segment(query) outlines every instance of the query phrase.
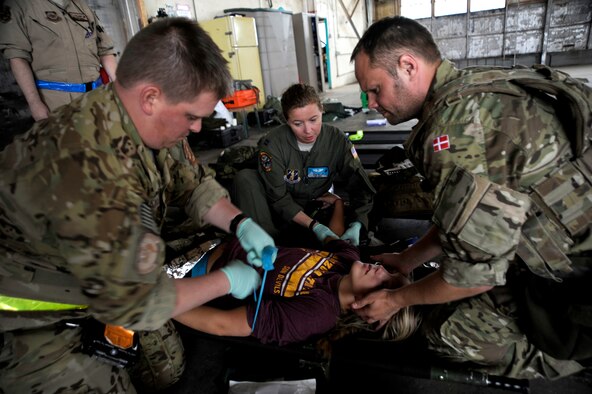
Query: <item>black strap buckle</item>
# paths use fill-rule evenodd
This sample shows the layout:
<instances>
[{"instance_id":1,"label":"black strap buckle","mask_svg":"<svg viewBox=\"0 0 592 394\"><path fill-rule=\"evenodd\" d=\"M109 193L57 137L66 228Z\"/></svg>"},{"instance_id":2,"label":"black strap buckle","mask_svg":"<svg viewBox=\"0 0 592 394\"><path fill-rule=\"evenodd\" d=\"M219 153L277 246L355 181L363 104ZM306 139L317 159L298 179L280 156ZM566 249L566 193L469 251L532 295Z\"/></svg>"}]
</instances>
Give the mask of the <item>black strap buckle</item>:
<instances>
[{"instance_id":1,"label":"black strap buckle","mask_svg":"<svg viewBox=\"0 0 592 394\"><path fill-rule=\"evenodd\" d=\"M88 92L93 90L93 82L86 82L85 84L84 82L85 88L85 92Z\"/></svg>"}]
</instances>

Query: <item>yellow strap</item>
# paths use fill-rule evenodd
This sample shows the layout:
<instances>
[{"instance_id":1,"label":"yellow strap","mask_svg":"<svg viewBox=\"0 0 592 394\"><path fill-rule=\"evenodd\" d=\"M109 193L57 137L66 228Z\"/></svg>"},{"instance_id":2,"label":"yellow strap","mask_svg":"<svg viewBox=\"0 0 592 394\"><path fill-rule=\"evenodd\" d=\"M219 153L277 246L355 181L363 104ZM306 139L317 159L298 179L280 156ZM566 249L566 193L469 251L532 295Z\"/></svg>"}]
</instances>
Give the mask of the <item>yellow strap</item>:
<instances>
[{"instance_id":1,"label":"yellow strap","mask_svg":"<svg viewBox=\"0 0 592 394\"><path fill-rule=\"evenodd\" d=\"M21 298L18 298L0 295L0 310L5 311L53 311L62 310L85 309L89 306L86 305L80 305L57 303Z\"/></svg>"}]
</instances>

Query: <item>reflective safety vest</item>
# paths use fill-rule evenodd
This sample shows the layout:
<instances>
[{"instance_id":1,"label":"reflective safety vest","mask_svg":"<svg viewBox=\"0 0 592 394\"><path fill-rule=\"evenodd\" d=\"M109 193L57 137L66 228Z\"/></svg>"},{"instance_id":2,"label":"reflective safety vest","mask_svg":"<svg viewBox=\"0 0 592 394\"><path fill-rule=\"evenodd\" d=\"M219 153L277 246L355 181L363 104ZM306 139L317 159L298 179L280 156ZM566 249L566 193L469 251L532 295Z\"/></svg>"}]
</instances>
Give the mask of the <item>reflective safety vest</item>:
<instances>
[{"instance_id":1,"label":"reflective safety vest","mask_svg":"<svg viewBox=\"0 0 592 394\"><path fill-rule=\"evenodd\" d=\"M88 305L80 305L60 303L49 302L30 299L13 297L2 295L0 293L0 311L11 311L15 312L20 311L48 311L71 310L79 310L88 308Z\"/></svg>"}]
</instances>

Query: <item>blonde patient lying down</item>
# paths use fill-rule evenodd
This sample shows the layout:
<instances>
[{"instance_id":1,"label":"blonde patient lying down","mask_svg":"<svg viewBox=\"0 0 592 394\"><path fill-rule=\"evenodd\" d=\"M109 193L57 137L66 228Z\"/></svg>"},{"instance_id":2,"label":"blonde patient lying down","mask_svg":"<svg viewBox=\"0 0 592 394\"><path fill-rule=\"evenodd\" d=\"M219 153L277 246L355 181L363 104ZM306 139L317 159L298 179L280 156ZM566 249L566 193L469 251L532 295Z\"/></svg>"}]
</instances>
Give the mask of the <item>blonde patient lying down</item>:
<instances>
[{"instance_id":1,"label":"blonde patient lying down","mask_svg":"<svg viewBox=\"0 0 592 394\"><path fill-rule=\"evenodd\" d=\"M399 288L410 281L402 274L391 274L382 265L368 264L359 261L359 250L346 241L327 237L322 250L280 247L272 270L267 273L258 314L253 332L252 328L257 305L253 297L248 297L240 306L229 309L220 309L204 305L191 310L176 317L177 321L187 326L213 335L246 337L251 335L264 343L273 343L281 345L309 340L328 332L347 316L348 324L370 327L350 311L350 305L357 299L378 288ZM238 260L245 261L247 255L235 238L218 246L209 257L205 269L207 273L223 268L227 264ZM405 309L396 314L384 327L383 338L393 340L404 339L413 333L418 324L418 320L410 309Z\"/></svg>"}]
</instances>

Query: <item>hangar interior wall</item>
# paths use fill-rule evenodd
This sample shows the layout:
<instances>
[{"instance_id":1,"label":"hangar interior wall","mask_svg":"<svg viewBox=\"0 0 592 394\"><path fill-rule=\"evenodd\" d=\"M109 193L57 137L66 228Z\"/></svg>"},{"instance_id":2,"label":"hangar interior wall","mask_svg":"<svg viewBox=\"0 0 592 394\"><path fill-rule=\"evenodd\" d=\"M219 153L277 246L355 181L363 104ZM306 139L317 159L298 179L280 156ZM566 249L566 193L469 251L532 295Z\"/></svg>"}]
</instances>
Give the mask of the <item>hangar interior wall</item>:
<instances>
[{"instance_id":1,"label":"hangar interior wall","mask_svg":"<svg viewBox=\"0 0 592 394\"><path fill-rule=\"evenodd\" d=\"M555 67L592 63L592 0L506 0L507 8L462 14L427 18L418 20L432 32L442 51L443 55L461 67L469 65L488 64L503 65L544 63ZM282 7L292 12L315 12L328 21L328 44L330 48L330 56L332 88L355 82L353 67L349 61L352 49L366 27L366 9L370 10L373 19L400 13L400 0L314 0L272 1L274 8ZM122 51L125 44L159 5L166 4L161 0L87 0L116 42L118 52ZM28 107L11 73L7 60L0 58L0 131L0 145L5 136L30 125ZM194 14L197 21L210 19L222 13L223 9L237 7L266 7L270 2L258 0L222 0L215 2L205 2L194 0L185 0L178 2L189 5L181 10Z\"/></svg>"},{"instance_id":2,"label":"hangar interior wall","mask_svg":"<svg viewBox=\"0 0 592 394\"><path fill-rule=\"evenodd\" d=\"M453 61L460 67L479 64L488 64L503 65L544 63L556 67L569 65L592 64L592 31L592 1L586 0L506 0L507 8L419 19L432 33L444 56ZM379 19L385 16L400 14L401 0L376 1L373 18Z\"/></svg>"}]
</instances>

